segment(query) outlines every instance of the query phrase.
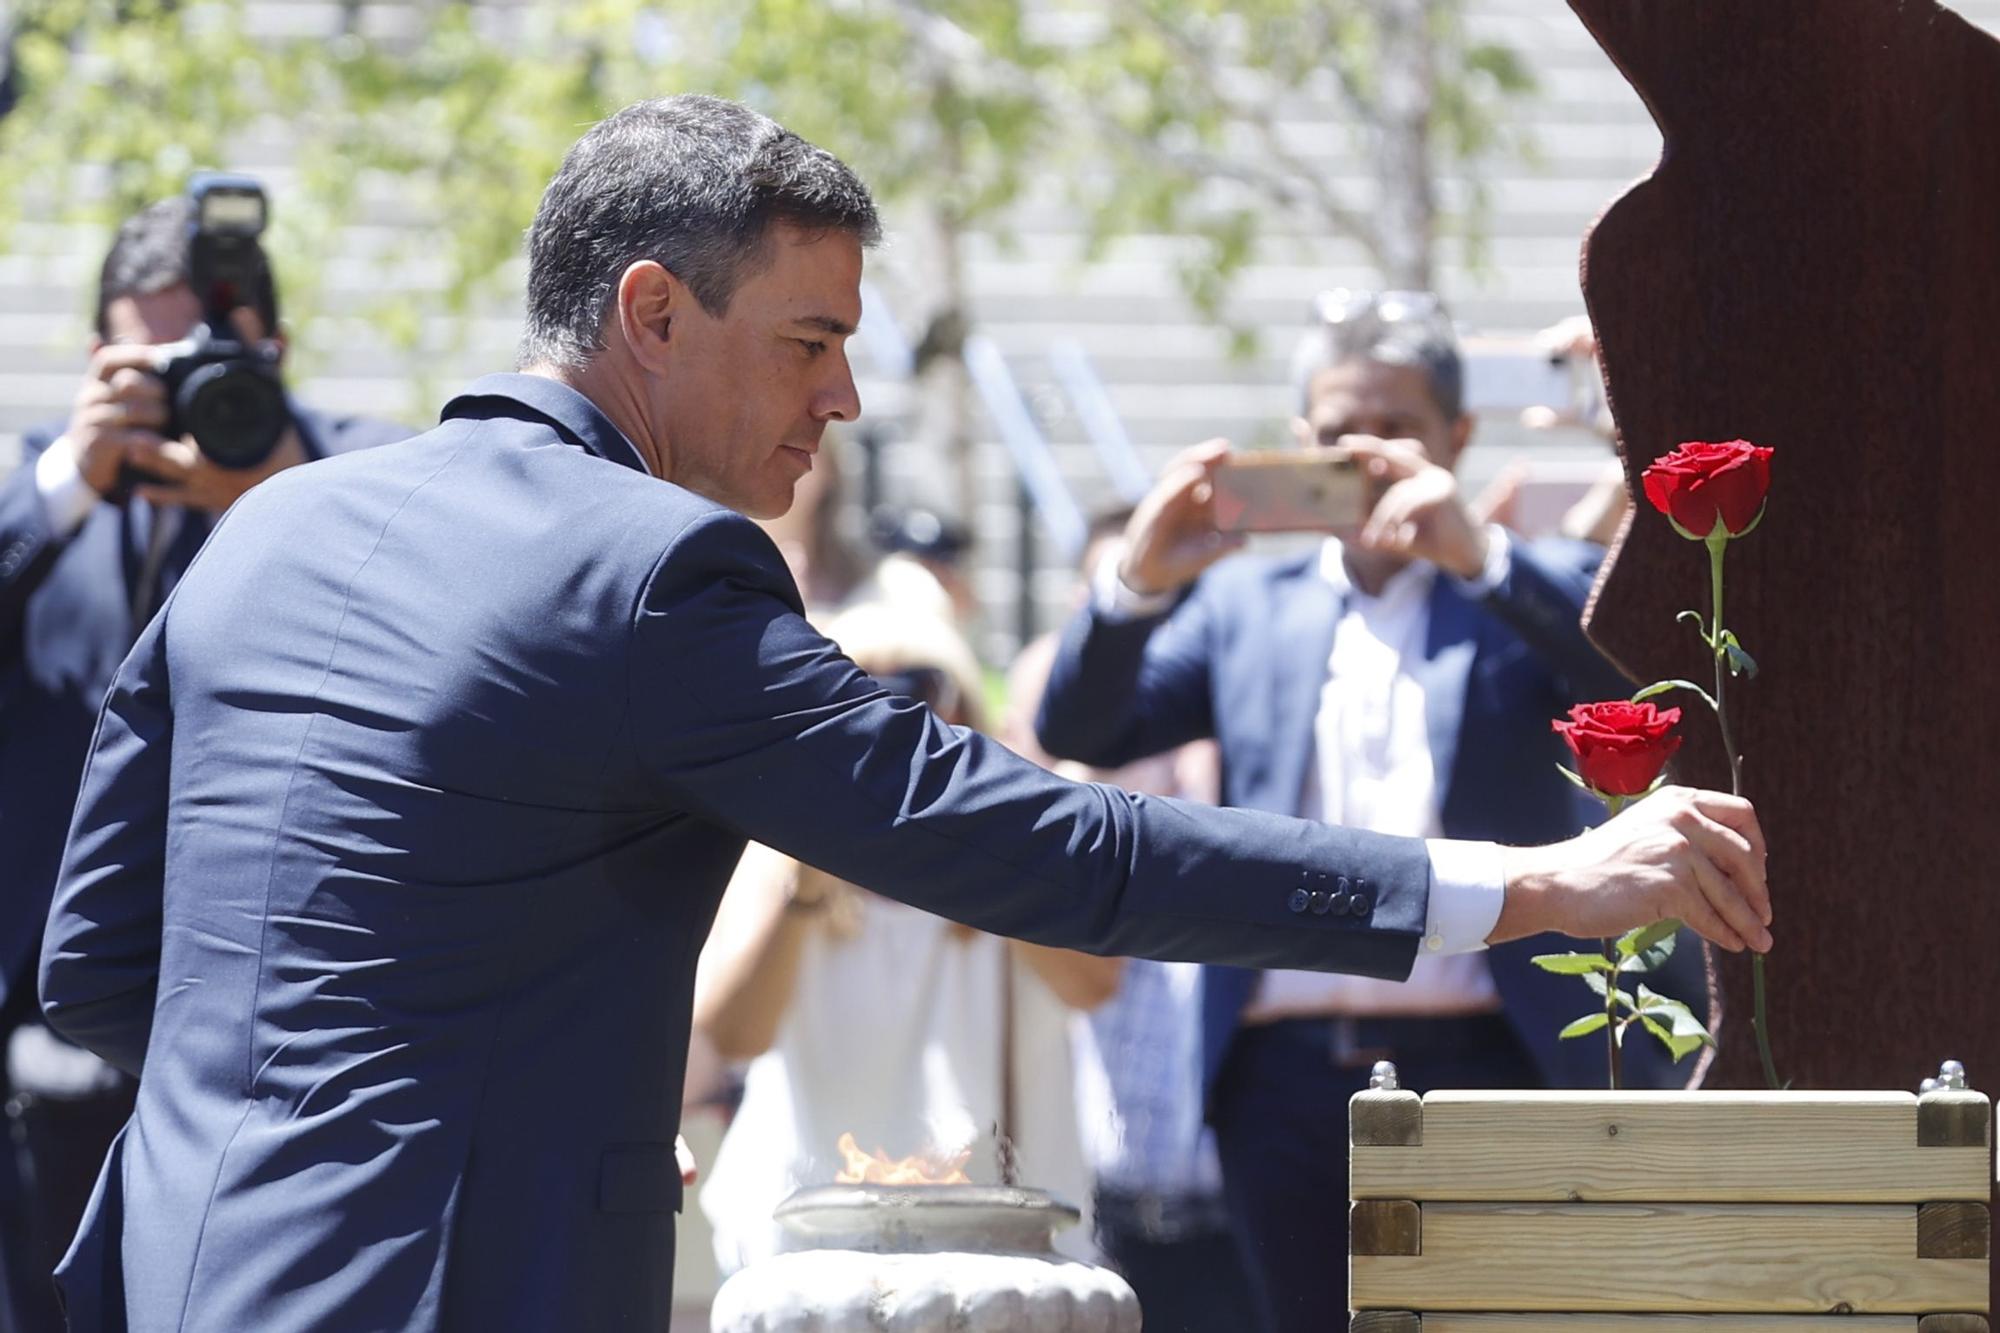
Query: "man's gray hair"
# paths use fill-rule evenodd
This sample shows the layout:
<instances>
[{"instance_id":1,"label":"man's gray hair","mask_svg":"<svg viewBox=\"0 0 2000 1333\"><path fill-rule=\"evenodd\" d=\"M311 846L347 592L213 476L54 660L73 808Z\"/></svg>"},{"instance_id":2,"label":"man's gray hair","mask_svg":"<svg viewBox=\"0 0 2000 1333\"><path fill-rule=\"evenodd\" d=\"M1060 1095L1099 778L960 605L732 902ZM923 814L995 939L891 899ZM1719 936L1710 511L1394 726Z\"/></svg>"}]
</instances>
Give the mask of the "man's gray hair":
<instances>
[{"instance_id":1,"label":"man's gray hair","mask_svg":"<svg viewBox=\"0 0 2000 1333\"><path fill-rule=\"evenodd\" d=\"M1423 372L1434 401L1447 420L1455 420L1464 412L1464 372L1457 337L1441 303L1430 293L1353 293L1342 290L1322 294L1314 303L1313 323L1294 350L1292 376L1302 414L1310 410L1312 380L1327 370L1355 359L1415 367Z\"/></svg>"},{"instance_id":2,"label":"man's gray hair","mask_svg":"<svg viewBox=\"0 0 2000 1333\"><path fill-rule=\"evenodd\" d=\"M780 221L812 231L846 231L869 247L879 242L881 229L873 200L855 173L838 159L749 108L715 97L689 94L634 103L600 123L573 146L545 192L529 233L526 317L519 364L579 369L603 348L603 328L622 274L634 262L654 260L681 280L710 315L723 315L739 283L770 260L770 227Z\"/></svg>"}]
</instances>

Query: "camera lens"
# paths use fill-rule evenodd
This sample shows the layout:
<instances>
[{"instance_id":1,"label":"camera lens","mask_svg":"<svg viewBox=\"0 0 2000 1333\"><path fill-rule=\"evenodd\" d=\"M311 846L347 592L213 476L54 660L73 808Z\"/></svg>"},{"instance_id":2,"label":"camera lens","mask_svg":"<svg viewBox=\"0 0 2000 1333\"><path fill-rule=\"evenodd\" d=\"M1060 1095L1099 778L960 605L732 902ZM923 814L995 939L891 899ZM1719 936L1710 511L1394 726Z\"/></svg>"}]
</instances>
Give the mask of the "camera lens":
<instances>
[{"instance_id":1,"label":"camera lens","mask_svg":"<svg viewBox=\"0 0 2000 1333\"><path fill-rule=\"evenodd\" d=\"M290 418L282 389L277 380L260 367L240 361L228 360L207 363L190 372L175 394L176 418L206 456L219 466L239 469L257 466L273 452Z\"/></svg>"}]
</instances>

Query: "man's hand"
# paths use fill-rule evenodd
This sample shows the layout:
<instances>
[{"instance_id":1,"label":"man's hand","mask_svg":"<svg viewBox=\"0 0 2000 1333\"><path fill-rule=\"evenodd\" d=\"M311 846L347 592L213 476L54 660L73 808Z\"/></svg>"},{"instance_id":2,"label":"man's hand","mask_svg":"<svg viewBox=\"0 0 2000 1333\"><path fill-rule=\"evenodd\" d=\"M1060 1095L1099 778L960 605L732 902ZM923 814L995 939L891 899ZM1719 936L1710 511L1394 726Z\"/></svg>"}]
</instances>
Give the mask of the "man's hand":
<instances>
[{"instance_id":1,"label":"man's hand","mask_svg":"<svg viewBox=\"0 0 2000 1333\"><path fill-rule=\"evenodd\" d=\"M1489 942L1496 943L1550 930L1587 938L1613 936L1666 918L1679 918L1716 945L1732 951L1771 949L1771 905L1765 877L1765 843L1753 807L1739 797L1669 786L1628 808L1616 818L1567 842L1540 848L1506 850L1506 902Z\"/></svg>"},{"instance_id":2,"label":"man's hand","mask_svg":"<svg viewBox=\"0 0 2000 1333\"><path fill-rule=\"evenodd\" d=\"M1191 582L1212 563L1242 545L1242 538L1216 531L1212 475L1230 456L1230 442L1218 438L1188 449L1176 457L1156 485L1139 504L1126 528L1124 554L1118 571L1120 580L1136 594L1157 595L1175 591Z\"/></svg>"},{"instance_id":3,"label":"man's hand","mask_svg":"<svg viewBox=\"0 0 2000 1333\"><path fill-rule=\"evenodd\" d=\"M221 513L251 488L281 470L308 460L295 427L288 427L271 454L256 467L237 469L220 467L203 455L191 440L132 441L125 452L128 463L159 481L136 486L133 494L159 505L178 505Z\"/></svg>"},{"instance_id":4,"label":"man's hand","mask_svg":"<svg viewBox=\"0 0 2000 1333\"><path fill-rule=\"evenodd\" d=\"M1400 558L1426 561L1464 579L1476 579L1485 567L1489 537L1484 525L1475 520L1461 496L1455 474L1430 460L1419 443L1412 440L1383 440L1372 436L1348 435L1337 442L1358 457L1370 478L1389 484L1357 538L1360 548Z\"/></svg>"},{"instance_id":5,"label":"man's hand","mask_svg":"<svg viewBox=\"0 0 2000 1333\"><path fill-rule=\"evenodd\" d=\"M112 492L131 448L156 448L166 443L159 431L170 417L164 383L152 372L156 350L148 345L105 344L94 353L58 447L70 448L83 481L101 496Z\"/></svg>"}]
</instances>

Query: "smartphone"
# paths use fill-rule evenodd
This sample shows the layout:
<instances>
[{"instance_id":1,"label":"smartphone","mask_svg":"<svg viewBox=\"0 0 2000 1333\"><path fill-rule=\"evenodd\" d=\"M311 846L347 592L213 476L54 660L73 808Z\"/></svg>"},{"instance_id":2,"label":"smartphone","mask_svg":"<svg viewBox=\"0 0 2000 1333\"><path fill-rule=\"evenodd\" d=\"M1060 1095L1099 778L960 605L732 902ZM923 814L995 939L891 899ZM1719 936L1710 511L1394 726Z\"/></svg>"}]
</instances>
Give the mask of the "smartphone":
<instances>
[{"instance_id":1,"label":"smartphone","mask_svg":"<svg viewBox=\"0 0 2000 1333\"><path fill-rule=\"evenodd\" d=\"M1233 457L1212 473L1215 519L1218 530L1229 533L1308 531L1341 533L1359 530L1370 513L1369 484L1364 470L1348 450L1341 448L1310 449L1249 453Z\"/></svg>"}]
</instances>

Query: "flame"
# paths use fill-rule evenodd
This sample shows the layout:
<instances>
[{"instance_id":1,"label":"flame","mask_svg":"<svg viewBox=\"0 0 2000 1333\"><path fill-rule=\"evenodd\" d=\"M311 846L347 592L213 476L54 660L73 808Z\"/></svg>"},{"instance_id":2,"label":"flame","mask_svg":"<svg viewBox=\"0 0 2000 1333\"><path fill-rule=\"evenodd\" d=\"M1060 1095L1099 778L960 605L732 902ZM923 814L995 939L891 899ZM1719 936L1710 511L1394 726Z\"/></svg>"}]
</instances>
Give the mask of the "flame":
<instances>
[{"instance_id":1,"label":"flame","mask_svg":"<svg viewBox=\"0 0 2000 1333\"><path fill-rule=\"evenodd\" d=\"M891 1161L879 1147L874 1154L861 1151L852 1133L843 1133L836 1144L847 1164L835 1177L835 1183L847 1184L862 1183L900 1185L930 1184L935 1185L971 1184L969 1178L962 1169L973 1153L970 1147L948 1159L930 1159L914 1155Z\"/></svg>"}]
</instances>

